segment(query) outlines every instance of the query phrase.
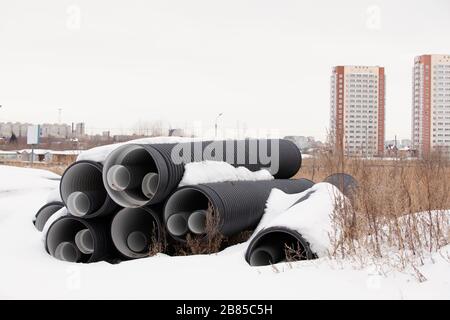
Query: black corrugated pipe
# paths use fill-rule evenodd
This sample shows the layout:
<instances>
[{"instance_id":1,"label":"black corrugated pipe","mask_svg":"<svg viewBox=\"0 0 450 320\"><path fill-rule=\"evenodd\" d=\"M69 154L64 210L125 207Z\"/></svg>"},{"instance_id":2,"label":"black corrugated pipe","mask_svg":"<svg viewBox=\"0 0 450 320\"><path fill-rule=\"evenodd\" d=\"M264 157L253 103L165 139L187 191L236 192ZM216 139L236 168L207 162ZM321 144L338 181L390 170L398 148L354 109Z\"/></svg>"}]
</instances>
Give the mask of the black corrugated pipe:
<instances>
[{"instance_id":1,"label":"black corrugated pipe","mask_svg":"<svg viewBox=\"0 0 450 320\"><path fill-rule=\"evenodd\" d=\"M333 185L339 189L344 195L350 198L357 189L358 188L358 184L355 178L352 176L348 174L344 173L336 173L327 177L324 181Z\"/></svg>"},{"instance_id":2,"label":"black corrugated pipe","mask_svg":"<svg viewBox=\"0 0 450 320\"><path fill-rule=\"evenodd\" d=\"M277 188L287 193L300 193L312 187L314 183L306 179L296 180L241 181L204 184L183 187L174 192L167 201L164 208L164 219L168 233L177 241L185 241L188 233L199 235L206 234L206 214L211 207L216 218L218 231L225 236L230 236L249 229L256 227L264 213L265 205L272 189Z\"/></svg>"},{"instance_id":3,"label":"black corrugated pipe","mask_svg":"<svg viewBox=\"0 0 450 320\"><path fill-rule=\"evenodd\" d=\"M257 233L251 240L246 253L245 260L252 266L265 266L287 261L286 250L292 249L292 253L289 259L298 261L303 260L317 259L316 254L312 251L309 244L298 231L282 226L272 226ZM324 181L333 185L341 191L346 196L352 196L358 185L357 180L350 175L343 173L339 173L328 176ZM294 203L291 208L302 202L309 200L314 191L306 193L304 196Z\"/></svg>"},{"instance_id":4,"label":"black corrugated pipe","mask_svg":"<svg viewBox=\"0 0 450 320\"><path fill-rule=\"evenodd\" d=\"M113 219L111 226L111 234L113 242L117 250L127 259L135 259L147 257L149 256L149 250L152 243L162 241L162 228L159 216L161 209L144 207L140 208L125 208L118 212Z\"/></svg>"},{"instance_id":5,"label":"black corrugated pipe","mask_svg":"<svg viewBox=\"0 0 450 320\"><path fill-rule=\"evenodd\" d=\"M38 231L42 232L46 223L51 216L58 211L64 207L64 204L61 202L50 202L39 209L35 217L33 222L35 226Z\"/></svg>"},{"instance_id":6,"label":"black corrugated pipe","mask_svg":"<svg viewBox=\"0 0 450 320\"><path fill-rule=\"evenodd\" d=\"M89 161L79 161L68 167L61 178L60 188L61 198L71 215L78 217L82 217L87 219L107 215L117 211L118 207L109 196L103 183L102 174L103 166L97 162Z\"/></svg>"},{"instance_id":7,"label":"black corrugated pipe","mask_svg":"<svg viewBox=\"0 0 450 320\"><path fill-rule=\"evenodd\" d=\"M60 260L69 262L86 263L91 263L101 261L111 261L117 258L118 254L112 243L110 233L111 221L111 217L104 217L95 219L85 220L77 217L69 216L64 216L55 221L49 228L46 237L46 249L49 254Z\"/></svg>"},{"instance_id":8,"label":"black corrugated pipe","mask_svg":"<svg viewBox=\"0 0 450 320\"><path fill-rule=\"evenodd\" d=\"M279 139L267 140L239 140L196 142L173 144L162 144L144 145L130 144L119 147L109 155L104 164L103 179L108 193L115 202L124 207L140 207L163 202L178 185L183 177L185 164L189 162L207 160L225 161L235 166L243 166L252 171L256 171L266 167L276 178L283 179L292 177L300 170L302 160L301 154L297 146L292 141Z\"/></svg>"},{"instance_id":9,"label":"black corrugated pipe","mask_svg":"<svg viewBox=\"0 0 450 320\"><path fill-rule=\"evenodd\" d=\"M290 258L297 260L308 260L315 259L316 255L311 251L309 243L306 241L298 231L289 229L284 227L272 227L263 230L256 235L250 243L245 256L246 261L252 266L265 266L279 263L287 260L286 251L289 248L294 251Z\"/></svg>"}]
</instances>

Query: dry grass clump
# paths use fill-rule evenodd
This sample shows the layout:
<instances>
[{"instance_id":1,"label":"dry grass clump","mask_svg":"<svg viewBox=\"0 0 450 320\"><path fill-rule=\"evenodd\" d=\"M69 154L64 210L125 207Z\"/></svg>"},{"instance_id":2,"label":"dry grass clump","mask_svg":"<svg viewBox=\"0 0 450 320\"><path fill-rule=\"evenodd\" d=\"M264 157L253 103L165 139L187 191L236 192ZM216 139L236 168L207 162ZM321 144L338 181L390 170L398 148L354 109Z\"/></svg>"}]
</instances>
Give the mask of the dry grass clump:
<instances>
[{"instance_id":1,"label":"dry grass clump","mask_svg":"<svg viewBox=\"0 0 450 320\"><path fill-rule=\"evenodd\" d=\"M428 253L435 252L450 242L450 227L449 214L444 211L450 210L450 160L437 152L426 159L418 160L397 159L393 160L374 160L347 158L329 153L319 155L313 159L308 159L298 176L320 181L332 173L341 172L349 173L357 179L359 186L357 191L352 198L350 204L337 200L334 216L335 230L331 236L333 247L330 255L337 258L353 258L365 265L369 259L380 258L403 268L422 263Z\"/></svg>"},{"instance_id":2,"label":"dry grass clump","mask_svg":"<svg viewBox=\"0 0 450 320\"><path fill-rule=\"evenodd\" d=\"M252 231L244 231L236 235L229 237L222 235L220 231L220 223L221 223L219 214L215 212L213 206L209 204L207 212L206 227L206 231L205 235L197 235L187 234L185 243L177 243L173 245L173 254L179 256L210 254L218 253L225 248L234 245L247 241L252 236Z\"/></svg>"},{"instance_id":3,"label":"dry grass clump","mask_svg":"<svg viewBox=\"0 0 450 320\"><path fill-rule=\"evenodd\" d=\"M148 252L150 257L157 255L157 254L166 252L168 247L166 233L163 227L158 234L158 227L154 222L152 234L150 238L150 242Z\"/></svg>"}]
</instances>

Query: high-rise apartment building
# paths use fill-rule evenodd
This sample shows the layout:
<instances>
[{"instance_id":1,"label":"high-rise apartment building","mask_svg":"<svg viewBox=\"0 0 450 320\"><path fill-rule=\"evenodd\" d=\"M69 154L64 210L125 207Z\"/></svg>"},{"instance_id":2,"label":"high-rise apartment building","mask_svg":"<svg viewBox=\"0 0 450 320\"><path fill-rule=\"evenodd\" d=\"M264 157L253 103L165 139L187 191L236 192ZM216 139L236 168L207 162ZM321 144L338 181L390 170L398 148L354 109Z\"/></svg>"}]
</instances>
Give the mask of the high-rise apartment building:
<instances>
[{"instance_id":1,"label":"high-rise apartment building","mask_svg":"<svg viewBox=\"0 0 450 320\"><path fill-rule=\"evenodd\" d=\"M337 66L332 69L331 84L331 94L330 131L335 147L339 150L343 150L347 155L364 156L370 157L383 155L384 151L385 131L385 73L383 67L373 66Z\"/></svg>"},{"instance_id":2,"label":"high-rise apartment building","mask_svg":"<svg viewBox=\"0 0 450 320\"><path fill-rule=\"evenodd\" d=\"M415 58L413 72L413 93L412 116L412 147L418 151L419 156L427 156L434 150L439 149L450 155L450 55L422 55Z\"/></svg>"}]
</instances>

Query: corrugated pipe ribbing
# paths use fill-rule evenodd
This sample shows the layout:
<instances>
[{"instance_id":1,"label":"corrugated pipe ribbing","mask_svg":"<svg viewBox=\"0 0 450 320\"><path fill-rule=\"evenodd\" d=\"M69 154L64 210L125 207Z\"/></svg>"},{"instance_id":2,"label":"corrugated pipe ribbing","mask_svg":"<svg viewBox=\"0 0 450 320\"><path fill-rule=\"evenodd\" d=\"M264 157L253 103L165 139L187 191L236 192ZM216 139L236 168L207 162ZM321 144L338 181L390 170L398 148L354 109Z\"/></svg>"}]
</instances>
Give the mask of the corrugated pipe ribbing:
<instances>
[{"instance_id":1,"label":"corrugated pipe ribbing","mask_svg":"<svg viewBox=\"0 0 450 320\"><path fill-rule=\"evenodd\" d=\"M256 227L264 213L265 205L270 193L273 188L277 188L287 193L300 193L310 188L315 184L311 181L306 179L292 180L281 180L224 182L188 186L178 189L167 201L164 208L164 219L168 233L176 240L185 241L188 233L199 235L206 234L206 219L208 210L212 207L212 214L216 218L218 231L225 236L230 236L249 229Z\"/></svg>"},{"instance_id":2,"label":"corrugated pipe ribbing","mask_svg":"<svg viewBox=\"0 0 450 320\"><path fill-rule=\"evenodd\" d=\"M65 216L55 221L49 228L47 234L45 243L47 252L54 257L63 261L81 263L91 263L101 261L111 261L117 258L118 254L112 243L110 234L111 220L111 216L85 220L77 217L69 216Z\"/></svg>"},{"instance_id":3,"label":"corrugated pipe ribbing","mask_svg":"<svg viewBox=\"0 0 450 320\"><path fill-rule=\"evenodd\" d=\"M158 211L154 208L144 207L146 208L125 208L118 212L113 219L111 226L111 236L116 249L127 259L135 259L147 257L149 256L149 250L151 245L162 240L162 228Z\"/></svg>"},{"instance_id":4,"label":"corrugated pipe ribbing","mask_svg":"<svg viewBox=\"0 0 450 320\"><path fill-rule=\"evenodd\" d=\"M278 180L292 177L300 170L302 160L301 154L297 146L291 141L279 139L263 140L240 140L191 142L187 143L173 144L138 145L134 144L125 145L118 148L109 155L104 164L103 179L107 192L114 201L124 207L141 207L163 202L178 185L183 177L185 163L207 160L225 161L235 166L243 166L254 172L266 167Z\"/></svg>"},{"instance_id":5,"label":"corrugated pipe ribbing","mask_svg":"<svg viewBox=\"0 0 450 320\"><path fill-rule=\"evenodd\" d=\"M79 161L68 167L61 178L60 188L61 198L71 215L88 219L108 215L118 210L118 206L109 196L103 183L102 174L103 166L97 162L87 161Z\"/></svg>"},{"instance_id":6,"label":"corrugated pipe ribbing","mask_svg":"<svg viewBox=\"0 0 450 320\"><path fill-rule=\"evenodd\" d=\"M46 223L51 216L58 211L64 207L64 204L61 202L50 202L39 209L37 213L33 222L35 226L38 231L42 232Z\"/></svg>"}]
</instances>

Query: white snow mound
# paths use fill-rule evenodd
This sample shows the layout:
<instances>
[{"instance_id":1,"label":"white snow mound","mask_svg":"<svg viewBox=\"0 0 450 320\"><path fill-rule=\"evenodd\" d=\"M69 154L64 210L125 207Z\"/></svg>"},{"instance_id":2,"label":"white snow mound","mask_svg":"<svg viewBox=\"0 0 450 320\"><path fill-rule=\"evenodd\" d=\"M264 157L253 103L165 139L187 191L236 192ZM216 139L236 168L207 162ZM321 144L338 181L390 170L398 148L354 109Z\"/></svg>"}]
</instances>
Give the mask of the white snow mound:
<instances>
[{"instance_id":1,"label":"white snow mound","mask_svg":"<svg viewBox=\"0 0 450 320\"><path fill-rule=\"evenodd\" d=\"M56 202L62 202L60 191L59 187L52 190L47 197L47 203Z\"/></svg>"},{"instance_id":2,"label":"white snow mound","mask_svg":"<svg viewBox=\"0 0 450 320\"><path fill-rule=\"evenodd\" d=\"M6 193L11 194L19 192L22 193L25 191L32 191L41 188L45 188L49 191L53 190L59 183L60 176L49 171L25 168L6 166L0 165L0 193Z\"/></svg>"},{"instance_id":3,"label":"white snow mound","mask_svg":"<svg viewBox=\"0 0 450 320\"><path fill-rule=\"evenodd\" d=\"M285 227L289 229L298 231L311 246L312 251L320 257L326 256L330 247L330 235L333 231L332 222L332 216L337 199L341 197L345 197L336 187L328 183L319 183L304 192L297 194L287 194L278 189L273 189L267 201L265 213L254 235L265 229L272 227ZM295 204L299 200L306 196L310 197L305 201Z\"/></svg>"},{"instance_id":4,"label":"white snow mound","mask_svg":"<svg viewBox=\"0 0 450 320\"><path fill-rule=\"evenodd\" d=\"M189 163L185 165L185 172L182 180L179 185L180 187L188 185L195 185L203 183L209 183L229 181L250 181L273 180L274 178L269 171L264 169L254 172L244 167L235 167L225 162L215 161L211 161L206 161Z\"/></svg>"},{"instance_id":5,"label":"white snow mound","mask_svg":"<svg viewBox=\"0 0 450 320\"><path fill-rule=\"evenodd\" d=\"M179 143L195 141L200 141L199 139L182 137L168 137L162 136L160 137L154 137L138 139L133 140L122 143L112 144L98 147L88 150L84 151L78 156L77 161L88 160L97 162L104 163L109 154L119 147L129 144L154 144L175 143Z\"/></svg>"}]
</instances>

